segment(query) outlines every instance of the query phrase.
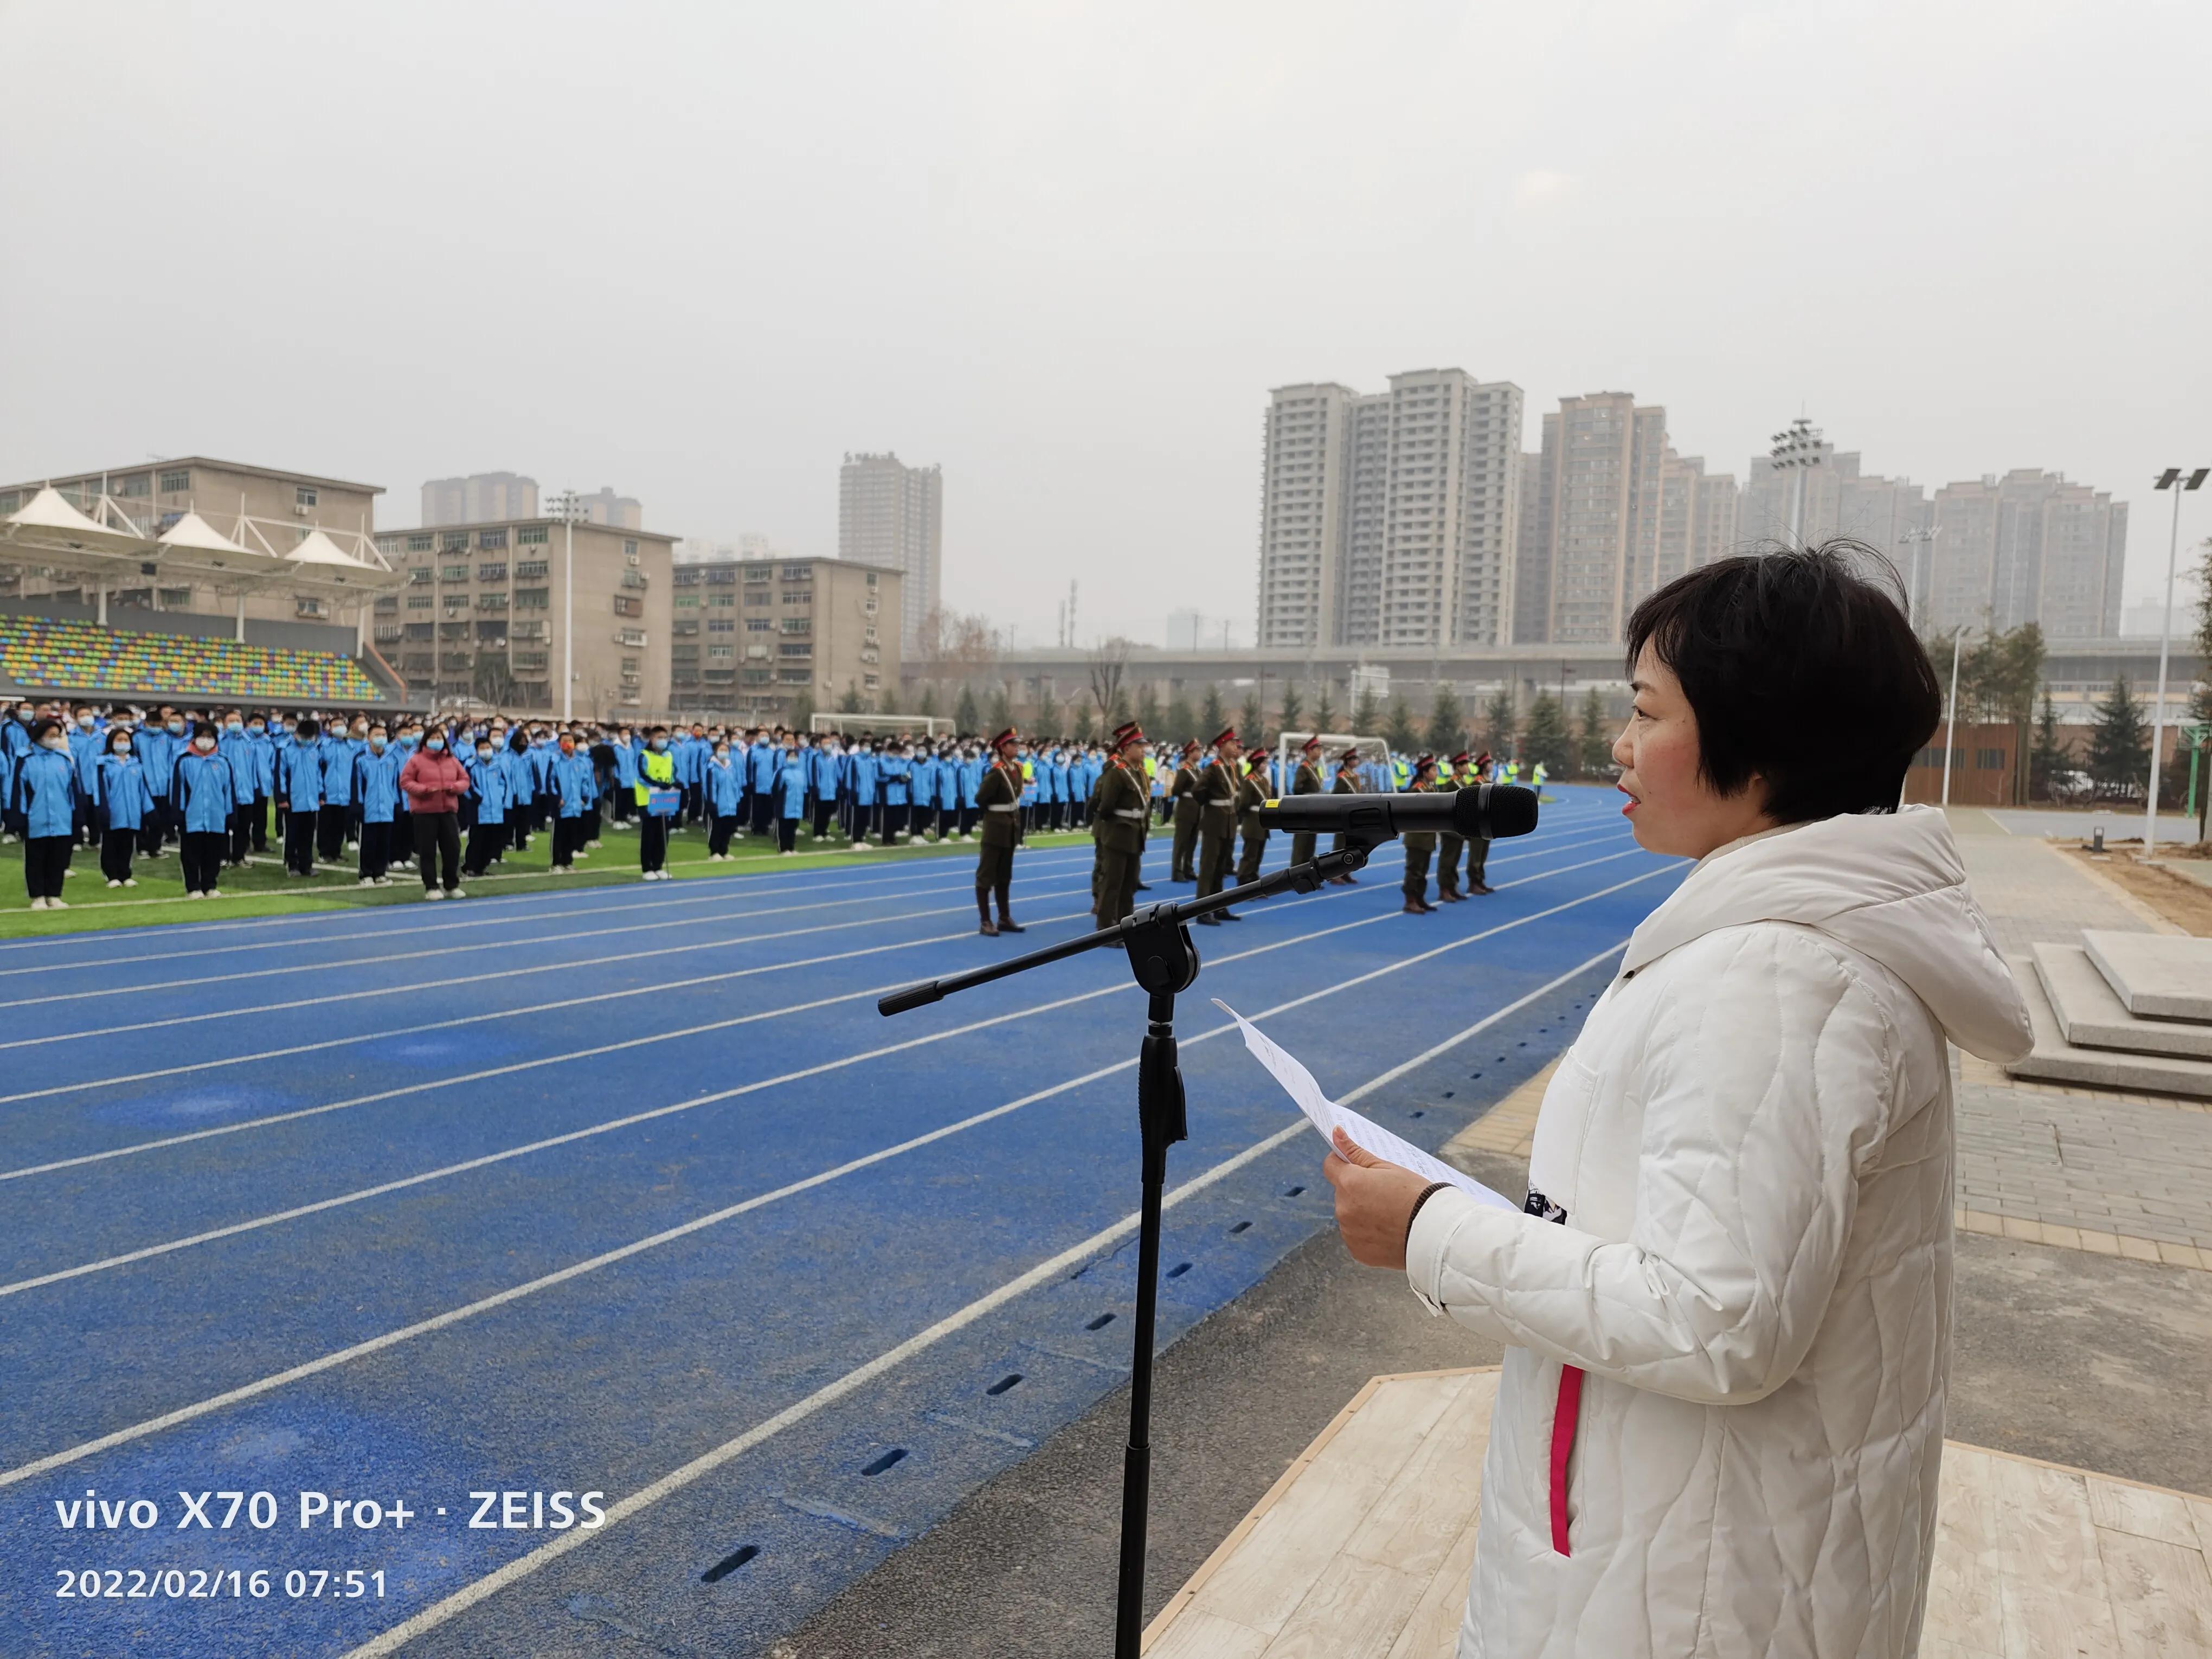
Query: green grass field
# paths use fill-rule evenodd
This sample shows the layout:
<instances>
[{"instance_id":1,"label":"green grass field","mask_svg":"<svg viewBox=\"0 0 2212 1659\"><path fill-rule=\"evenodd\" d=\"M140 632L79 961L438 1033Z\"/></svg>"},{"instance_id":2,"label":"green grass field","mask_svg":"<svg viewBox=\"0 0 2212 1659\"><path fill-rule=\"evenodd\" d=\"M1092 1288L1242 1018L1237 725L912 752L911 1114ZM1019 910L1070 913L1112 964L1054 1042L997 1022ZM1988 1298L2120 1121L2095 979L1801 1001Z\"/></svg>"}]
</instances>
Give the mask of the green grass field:
<instances>
[{"instance_id":1,"label":"green grass field","mask_svg":"<svg viewBox=\"0 0 2212 1659\"><path fill-rule=\"evenodd\" d=\"M348 852L338 866L304 878L284 873L277 848L252 855L245 869L225 869L220 881L221 898L195 900L185 897L175 847L156 858L134 860L135 888L109 889L100 872L96 848L77 848L63 890L67 911L30 911L21 872L22 847L12 842L0 848L0 938L45 936L86 930L425 902L418 873L392 871L390 888L360 889L354 854ZM877 865L920 858L974 859L979 844L973 841L922 842L855 854L835 831L818 846L802 831L793 859L781 859L771 840L733 839L731 862L708 862L706 830L679 830L671 836L667 867L677 879L855 864ZM574 875L550 874L550 835L534 836L528 851L509 853L480 880L463 883L471 898L640 881L637 830L608 823L599 850L580 854ZM1065 845L1088 840L1087 833L1031 836L1029 846Z\"/></svg>"}]
</instances>

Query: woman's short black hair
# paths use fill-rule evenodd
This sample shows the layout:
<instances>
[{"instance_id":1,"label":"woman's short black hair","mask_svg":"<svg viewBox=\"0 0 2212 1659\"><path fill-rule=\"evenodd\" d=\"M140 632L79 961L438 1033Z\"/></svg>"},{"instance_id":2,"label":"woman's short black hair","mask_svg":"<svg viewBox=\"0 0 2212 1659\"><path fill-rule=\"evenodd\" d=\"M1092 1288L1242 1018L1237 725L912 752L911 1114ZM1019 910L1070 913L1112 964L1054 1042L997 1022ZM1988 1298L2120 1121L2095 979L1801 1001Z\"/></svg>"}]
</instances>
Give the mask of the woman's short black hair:
<instances>
[{"instance_id":1,"label":"woman's short black hair","mask_svg":"<svg viewBox=\"0 0 2212 1659\"><path fill-rule=\"evenodd\" d=\"M1644 599L1632 615L1626 634L1631 673L1647 643L1680 681L1698 722L1702 775L1716 792L1731 795L1761 780L1768 816L1783 823L1895 809L1911 758L1932 736L1942 713L1939 678L1901 609L1896 569L1879 552L1857 541L1836 538L1820 544L1726 558L1687 573Z\"/></svg>"},{"instance_id":2,"label":"woman's short black hair","mask_svg":"<svg viewBox=\"0 0 2212 1659\"><path fill-rule=\"evenodd\" d=\"M319 725L313 718L303 716L297 720L295 730L295 738L312 741L321 734Z\"/></svg>"}]
</instances>

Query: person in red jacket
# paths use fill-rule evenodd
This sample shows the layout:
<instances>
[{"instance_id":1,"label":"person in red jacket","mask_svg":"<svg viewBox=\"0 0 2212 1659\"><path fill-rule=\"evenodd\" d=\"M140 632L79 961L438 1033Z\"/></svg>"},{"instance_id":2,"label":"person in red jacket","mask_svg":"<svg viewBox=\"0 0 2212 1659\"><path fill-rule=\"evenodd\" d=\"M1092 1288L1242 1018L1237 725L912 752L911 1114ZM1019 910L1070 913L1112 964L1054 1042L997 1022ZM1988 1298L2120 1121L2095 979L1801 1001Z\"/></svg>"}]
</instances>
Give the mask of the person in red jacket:
<instances>
[{"instance_id":1,"label":"person in red jacket","mask_svg":"<svg viewBox=\"0 0 2212 1659\"><path fill-rule=\"evenodd\" d=\"M441 730L433 727L399 773L398 786L409 802L417 861L428 900L466 896L459 884L459 847L458 810L459 802L471 790L467 770L447 750L447 738Z\"/></svg>"}]
</instances>

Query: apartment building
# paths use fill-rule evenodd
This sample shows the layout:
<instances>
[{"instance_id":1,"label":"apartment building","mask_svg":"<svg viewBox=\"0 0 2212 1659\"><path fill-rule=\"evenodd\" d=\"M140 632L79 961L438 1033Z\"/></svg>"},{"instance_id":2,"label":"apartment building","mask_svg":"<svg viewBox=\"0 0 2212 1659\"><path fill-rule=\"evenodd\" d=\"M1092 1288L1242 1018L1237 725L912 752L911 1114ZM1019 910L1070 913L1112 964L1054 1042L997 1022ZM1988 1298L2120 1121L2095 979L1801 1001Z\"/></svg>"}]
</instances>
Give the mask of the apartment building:
<instances>
[{"instance_id":1,"label":"apartment building","mask_svg":"<svg viewBox=\"0 0 2212 1659\"><path fill-rule=\"evenodd\" d=\"M673 571L671 707L680 713L702 711L767 723L794 724L802 705L830 709L849 690L874 706L884 688L899 685L902 574L897 570L823 557L776 559L719 559L686 563Z\"/></svg>"},{"instance_id":2,"label":"apartment building","mask_svg":"<svg viewBox=\"0 0 2212 1659\"><path fill-rule=\"evenodd\" d=\"M2034 468L1945 485L1933 498L1923 631L1991 628L2003 632L2033 620L2053 641L2111 637L2119 632L2128 507L2106 493Z\"/></svg>"},{"instance_id":3,"label":"apartment building","mask_svg":"<svg viewBox=\"0 0 2212 1659\"><path fill-rule=\"evenodd\" d=\"M1511 628L1520 478L1518 440L1522 392L1510 383L1480 383L1461 369L1443 368L1392 375L1387 392L1363 396L1336 382L1278 387L1271 394L1263 450L1258 635L1267 648L1358 644L1434 646L1499 641Z\"/></svg>"},{"instance_id":4,"label":"apartment building","mask_svg":"<svg viewBox=\"0 0 2212 1659\"><path fill-rule=\"evenodd\" d=\"M540 517L384 533L375 539L386 557L407 574L404 587L375 601L372 632L379 650L416 692L444 702L471 700L514 710L556 714L562 710L563 647L573 648L569 703L579 718L611 718L659 712L669 707L673 537L588 523L573 526L574 577L567 568L571 526ZM573 634L567 601L573 585Z\"/></svg>"},{"instance_id":5,"label":"apartment building","mask_svg":"<svg viewBox=\"0 0 2212 1659\"><path fill-rule=\"evenodd\" d=\"M839 557L843 562L902 573L901 646L907 654L916 653L922 620L941 605L943 482L939 465L908 466L889 453L847 453L839 477Z\"/></svg>"},{"instance_id":6,"label":"apartment building","mask_svg":"<svg viewBox=\"0 0 2212 1659\"><path fill-rule=\"evenodd\" d=\"M536 519L540 514L538 481L510 471L495 471L427 481L422 485L420 524L425 527Z\"/></svg>"}]
</instances>

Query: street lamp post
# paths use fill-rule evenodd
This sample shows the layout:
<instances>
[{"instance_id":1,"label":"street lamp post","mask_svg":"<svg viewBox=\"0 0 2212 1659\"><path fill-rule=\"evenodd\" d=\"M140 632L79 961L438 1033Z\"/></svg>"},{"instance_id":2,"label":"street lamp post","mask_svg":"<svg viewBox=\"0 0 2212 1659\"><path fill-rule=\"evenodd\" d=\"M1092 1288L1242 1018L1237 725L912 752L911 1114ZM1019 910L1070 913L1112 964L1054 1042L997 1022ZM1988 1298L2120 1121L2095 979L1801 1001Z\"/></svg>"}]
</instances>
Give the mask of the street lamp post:
<instances>
[{"instance_id":1,"label":"street lamp post","mask_svg":"<svg viewBox=\"0 0 2212 1659\"><path fill-rule=\"evenodd\" d=\"M1957 693L1963 633L1963 629L1954 632L1954 657L1950 672L1948 712L1945 726L1945 745L1941 799L1942 806L1948 807L1949 801L1953 753L1954 745Z\"/></svg>"},{"instance_id":2,"label":"street lamp post","mask_svg":"<svg viewBox=\"0 0 2212 1659\"><path fill-rule=\"evenodd\" d=\"M1801 416L1784 430L1774 434L1769 459L1777 469L1795 472L1795 485L1790 538L1794 546L1802 541L1808 471L1821 462L1825 442L1822 432L1812 426L1808 418Z\"/></svg>"},{"instance_id":3,"label":"street lamp post","mask_svg":"<svg viewBox=\"0 0 2212 1659\"><path fill-rule=\"evenodd\" d=\"M2172 491L2173 504L2161 632L2157 696L2154 709L2144 836L2144 856L2148 859L2154 851L2156 842L2156 821L2172 611L2172 597L2178 551L2179 520L2182 493L2200 489L2212 469L2201 467L2185 474L2179 468L2168 468L2156 479L2155 489Z\"/></svg>"},{"instance_id":4,"label":"street lamp post","mask_svg":"<svg viewBox=\"0 0 2212 1659\"><path fill-rule=\"evenodd\" d=\"M561 718L564 725L572 720L574 673L573 657L574 624L574 526L586 514L580 496L573 490L561 491L550 499L550 514L564 525L563 630L562 660L562 691L561 700Z\"/></svg>"},{"instance_id":5,"label":"street lamp post","mask_svg":"<svg viewBox=\"0 0 2212 1659\"><path fill-rule=\"evenodd\" d=\"M1917 599L1923 548L1929 545L1935 538L1936 532L1932 527L1920 527L1908 530L1901 533L1899 539L1911 547L1910 571L1906 592L1905 613L1909 621L1913 620Z\"/></svg>"}]
</instances>

